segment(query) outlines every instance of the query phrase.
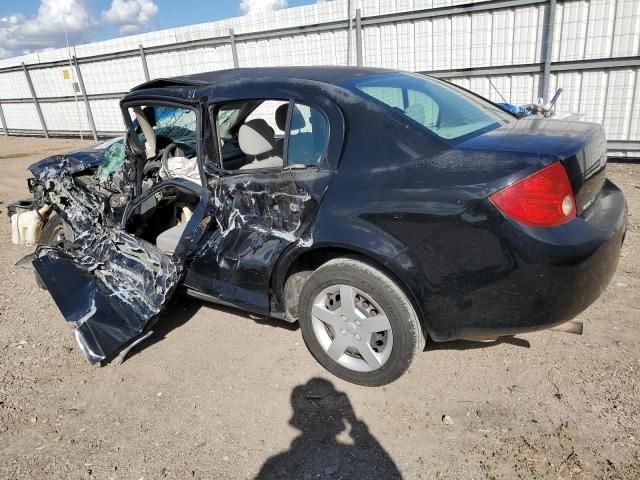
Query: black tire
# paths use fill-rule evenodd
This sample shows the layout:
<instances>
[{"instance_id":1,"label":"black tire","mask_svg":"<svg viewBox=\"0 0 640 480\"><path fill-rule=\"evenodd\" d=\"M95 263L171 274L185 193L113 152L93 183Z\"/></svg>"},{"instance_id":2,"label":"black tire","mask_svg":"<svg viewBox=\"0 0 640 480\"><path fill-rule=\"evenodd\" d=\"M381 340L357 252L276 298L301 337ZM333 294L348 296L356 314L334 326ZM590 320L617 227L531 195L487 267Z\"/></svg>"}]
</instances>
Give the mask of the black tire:
<instances>
[{"instance_id":1,"label":"black tire","mask_svg":"<svg viewBox=\"0 0 640 480\"><path fill-rule=\"evenodd\" d=\"M64 221L62 217L54 213L50 217L44 226L38 241L38 245L57 246L62 246L65 240L72 241L72 238L68 238L72 233L70 228ZM35 272L36 284L43 289L47 289L37 272Z\"/></svg>"},{"instance_id":2,"label":"black tire","mask_svg":"<svg viewBox=\"0 0 640 480\"><path fill-rule=\"evenodd\" d=\"M376 268L355 258L345 257L331 260L314 271L302 289L299 307L300 316L299 320L303 337L309 351L319 363L331 373L344 380L366 386L381 386L394 381L407 371L413 360L424 348L425 340L420 323L414 309L406 295L393 280ZM375 370L364 372L347 368L331 358L318 341L312 325L312 310L315 299L326 289L339 284L348 285L369 294L373 302L377 303L386 314L393 334L393 342L390 354L386 362Z\"/></svg>"}]
</instances>

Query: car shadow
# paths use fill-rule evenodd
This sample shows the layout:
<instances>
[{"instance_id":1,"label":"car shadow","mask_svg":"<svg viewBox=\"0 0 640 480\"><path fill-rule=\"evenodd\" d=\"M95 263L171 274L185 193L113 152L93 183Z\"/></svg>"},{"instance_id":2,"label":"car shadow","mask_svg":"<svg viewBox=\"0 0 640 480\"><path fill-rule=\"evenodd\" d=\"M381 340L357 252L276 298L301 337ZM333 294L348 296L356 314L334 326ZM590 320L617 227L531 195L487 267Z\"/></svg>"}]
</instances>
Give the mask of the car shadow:
<instances>
[{"instance_id":1,"label":"car shadow","mask_svg":"<svg viewBox=\"0 0 640 480\"><path fill-rule=\"evenodd\" d=\"M445 342L437 342L429 341L425 347L424 351L449 350L467 350L494 347L503 344L507 344L524 348L530 348L531 346L528 340L511 336L504 336L490 341L457 340Z\"/></svg>"},{"instance_id":2,"label":"car shadow","mask_svg":"<svg viewBox=\"0 0 640 480\"><path fill-rule=\"evenodd\" d=\"M162 340L172 331L188 322L202 307L214 309L218 311L242 317L258 324L293 331L300 329L298 322L292 323L279 319L255 315L242 310L209 302L182 294L176 294L151 328L153 332L148 338L133 347L125 356L125 361ZM492 347L503 344L507 344L524 348L530 348L530 341L512 336L504 336L492 341L457 340L445 342L438 342L428 341L423 351L452 350L466 350Z\"/></svg>"},{"instance_id":3,"label":"car shadow","mask_svg":"<svg viewBox=\"0 0 640 480\"><path fill-rule=\"evenodd\" d=\"M299 329L299 322L291 323L277 318L260 316L261 315L252 314L241 309L222 305L210 302L185 295L179 295L173 298L178 309L181 301L187 304L193 304L197 303L199 307L209 308L218 311L238 316L262 325L270 326L275 328L279 328L291 331L295 331Z\"/></svg>"},{"instance_id":4,"label":"car shadow","mask_svg":"<svg viewBox=\"0 0 640 480\"><path fill-rule=\"evenodd\" d=\"M178 328L187 323L190 319L194 317L201 308L208 308L242 317L248 320L259 324L292 331L300 329L298 323L291 323L274 318L262 317L253 315L241 310L208 302L182 294L178 294L173 297L165 309L160 315L156 322L151 328L153 332L148 338L136 345L126 354L125 361L166 338L171 331Z\"/></svg>"},{"instance_id":5,"label":"car shadow","mask_svg":"<svg viewBox=\"0 0 640 480\"><path fill-rule=\"evenodd\" d=\"M348 396L343 392L338 391L330 381L319 378L313 378L305 384L294 387L290 399L293 412L289 424L300 432L288 449L267 459L256 476L256 480L317 478L330 479L401 479L402 477L395 463L388 453L370 432L367 424L356 416Z\"/></svg>"}]
</instances>

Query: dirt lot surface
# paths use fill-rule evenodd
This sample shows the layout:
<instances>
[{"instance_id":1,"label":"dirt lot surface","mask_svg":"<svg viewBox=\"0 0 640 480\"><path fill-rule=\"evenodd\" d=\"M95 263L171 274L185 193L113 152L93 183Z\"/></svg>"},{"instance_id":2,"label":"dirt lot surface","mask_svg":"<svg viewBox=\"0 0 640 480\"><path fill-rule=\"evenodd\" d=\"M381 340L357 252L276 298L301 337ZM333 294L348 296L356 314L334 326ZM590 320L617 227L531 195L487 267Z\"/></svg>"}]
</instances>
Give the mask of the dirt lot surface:
<instances>
[{"instance_id":1,"label":"dirt lot surface","mask_svg":"<svg viewBox=\"0 0 640 480\"><path fill-rule=\"evenodd\" d=\"M640 165L610 164L609 175L625 192L630 210L628 235L617 274L603 297L578 318L586 324L583 336L546 331L494 343L456 342L430 345L401 380L383 388L366 388L348 384L326 373L307 352L298 329L275 321L254 321L243 314L182 297L175 300L160 320L158 333L120 366L92 367L86 363L62 317L45 290L38 289L31 272L13 265L31 250L11 245L6 206L10 202L27 195L25 166L45 156L81 145L79 141L0 138L0 313L0 478L97 478L101 479L210 478L345 479L349 478L462 479L525 478L640 479L640 253Z\"/></svg>"}]
</instances>

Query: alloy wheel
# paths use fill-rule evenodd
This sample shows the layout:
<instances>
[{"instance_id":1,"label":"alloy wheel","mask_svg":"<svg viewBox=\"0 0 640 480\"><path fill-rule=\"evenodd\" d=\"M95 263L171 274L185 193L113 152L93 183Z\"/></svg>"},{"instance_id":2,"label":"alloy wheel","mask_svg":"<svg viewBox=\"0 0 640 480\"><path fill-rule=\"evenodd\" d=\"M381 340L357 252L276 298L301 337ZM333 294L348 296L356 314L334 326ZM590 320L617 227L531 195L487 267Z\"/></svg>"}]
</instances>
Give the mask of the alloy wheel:
<instances>
[{"instance_id":1,"label":"alloy wheel","mask_svg":"<svg viewBox=\"0 0 640 480\"><path fill-rule=\"evenodd\" d=\"M393 334L390 322L384 311L367 293L349 285L337 284L325 289L316 296L311 313L313 331L320 345L331 359L349 369L361 372L370 372L383 366L389 358L393 345Z\"/></svg>"}]
</instances>

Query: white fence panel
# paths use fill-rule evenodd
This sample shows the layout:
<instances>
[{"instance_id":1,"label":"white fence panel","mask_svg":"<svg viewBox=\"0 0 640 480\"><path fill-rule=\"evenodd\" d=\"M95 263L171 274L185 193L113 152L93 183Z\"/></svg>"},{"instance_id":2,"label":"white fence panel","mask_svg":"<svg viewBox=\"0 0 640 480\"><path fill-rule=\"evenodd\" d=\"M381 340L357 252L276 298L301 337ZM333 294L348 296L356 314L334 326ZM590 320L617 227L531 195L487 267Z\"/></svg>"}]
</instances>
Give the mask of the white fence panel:
<instances>
[{"instance_id":1,"label":"white fence panel","mask_svg":"<svg viewBox=\"0 0 640 480\"><path fill-rule=\"evenodd\" d=\"M582 73L581 100L580 111L583 115L581 119L587 121L602 123L604 119L606 92L608 81L608 73L600 71L590 71Z\"/></svg>"},{"instance_id":2,"label":"white fence panel","mask_svg":"<svg viewBox=\"0 0 640 480\"><path fill-rule=\"evenodd\" d=\"M135 86L145 81L143 69L141 61L139 57L129 57L118 59L87 63L80 64L80 69L88 95L94 94L126 92Z\"/></svg>"},{"instance_id":3,"label":"white fence panel","mask_svg":"<svg viewBox=\"0 0 640 480\"><path fill-rule=\"evenodd\" d=\"M74 91L73 81L77 81L75 67L67 66L39 69L34 69L29 72L37 97L55 97L74 96ZM64 71L67 72L68 77L65 80ZM21 76L25 77L23 71ZM26 80L23 80L25 84L26 86Z\"/></svg>"},{"instance_id":4,"label":"white fence panel","mask_svg":"<svg viewBox=\"0 0 640 480\"><path fill-rule=\"evenodd\" d=\"M182 55L182 51L170 51L146 55L146 58L151 79L152 78L163 78L184 75L183 71L182 71L180 59Z\"/></svg>"},{"instance_id":5,"label":"white fence panel","mask_svg":"<svg viewBox=\"0 0 640 480\"><path fill-rule=\"evenodd\" d=\"M182 74L191 74L209 71L227 69L233 67L232 51L229 45L223 45L214 47L210 46L191 49L182 51L179 58Z\"/></svg>"},{"instance_id":6,"label":"white fence panel","mask_svg":"<svg viewBox=\"0 0 640 480\"><path fill-rule=\"evenodd\" d=\"M618 70L609 72L609 77L606 101L605 117L603 122L608 140L627 140L631 122L631 115L633 108L633 97L636 85L636 81L637 71L631 70Z\"/></svg>"},{"instance_id":7,"label":"white fence panel","mask_svg":"<svg viewBox=\"0 0 640 480\"><path fill-rule=\"evenodd\" d=\"M90 104L96 125L96 129L99 131L108 132L123 132L125 128L118 99L105 99L103 100L91 100Z\"/></svg>"},{"instance_id":8,"label":"white fence panel","mask_svg":"<svg viewBox=\"0 0 640 480\"><path fill-rule=\"evenodd\" d=\"M42 128L38 118L36 109L34 104L30 103L15 103L13 104L3 104L2 106L5 119L10 129L35 130L39 130Z\"/></svg>"},{"instance_id":9,"label":"white fence panel","mask_svg":"<svg viewBox=\"0 0 640 480\"><path fill-rule=\"evenodd\" d=\"M617 0L616 13L614 31L613 46L611 56L631 56L640 54L640 1L636 0Z\"/></svg>"},{"instance_id":10,"label":"white fence panel","mask_svg":"<svg viewBox=\"0 0 640 480\"><path fill-rule=\"evenodd\" d=\"M492 23L492 13L479 13L473 15L471 29L473 33L471 58L472 58L471 67L482 67L492 65L491 55L492 51L492 34L493 30Z\"/></svg>"},{"instance_id":11,"label":"white fence panel","mask_svg":"<svg viewBox=\"0 0 640 480\"><path fill-rule=\"evenodd\" d=\"M559 113L580 113L583 119L603 123L609 139L640 141L640 109L633 107L640 102L638 64L640 57L640 0L557 0L554 26L546 25L549 3L502 6L496 0L352 0L352 16L359 7L364 23L361 33L363 64L367 66L427 72L452 70L453 82L494 100L523 104L536 102L542 78L545 34L553 27L551 62L575 62L630 57L634 64L583 68L578 64L567 71L551 68L549 93L560 87L565 89L556 107ZM144 47L150 78L168 77L233 68L233 52L228 37L230 28L234 29L237 58L241 67L301 65L345 65L347 60L347 0L334 0L305 6L135 35L75 47L72 51L77 56L98 132L121 132L123 126L116 96L145 81L140 45ZM88 128L83 95L77 92L82 114L79 121L75 112L73 81L77 81L75 68L67 65L69 51L65 47L0 61L0 100L10 129L42 129L20 63L27 63L37 97L47 99L40 103L48 128L53 132ZM485 4L482 11L445 13L438 9L429 19L408 15L402 19L379 16L469 4ZM351 64L356 62L355 30L351 39ZM248 37L266 31L264 39ZM69 70L72 79L64 79L63 70ZM518 65L520 70L508 73L511 65ZM117 58L103 58L119 52ZM195 46L184 42L200 42Z\"/></svg>"},{"instance_id":12,"label":"white fence panel","mask_svg":"<svg viewBox=\"0 0 640 480\"><path fill-rule=\"evenodd\" d=\"M44 118L45 117L48 129L52 130L72 132L76 132L80 129L85 132L91 130L87 118L86 107L83 101L79 100L77 103L74 101L58 102L47 102L41 103L41 107Z\"/></svg>"},{"instance_id":13,"label":"white fence panel","mask_svg":"<svg viewBox=\"0 0 640 480\"><path fill-rule=\"evenodd\" d=\"M543 33L544 13L544 7L526 7L515 10L514 15L513 48L513 64L520 64L540 62L541 46L541 41Z\"/></svg>"},{"instance_id":14,"label":"white fence panel","mask_svg":"<svg viewBox=\"0 0 640 480\"><path fill-rule=\"evenodd\" d=\"M20 71L14 72L6 72L0 73L0 99L23 98L32 98L26 81L24 72Z\"/></svg>"}]
</instances>

